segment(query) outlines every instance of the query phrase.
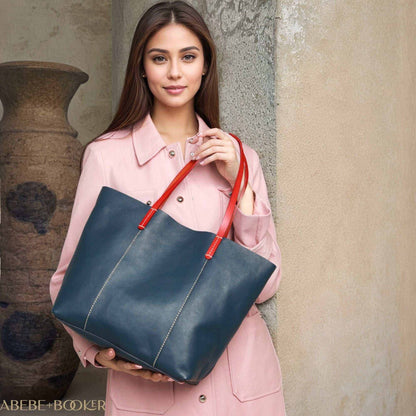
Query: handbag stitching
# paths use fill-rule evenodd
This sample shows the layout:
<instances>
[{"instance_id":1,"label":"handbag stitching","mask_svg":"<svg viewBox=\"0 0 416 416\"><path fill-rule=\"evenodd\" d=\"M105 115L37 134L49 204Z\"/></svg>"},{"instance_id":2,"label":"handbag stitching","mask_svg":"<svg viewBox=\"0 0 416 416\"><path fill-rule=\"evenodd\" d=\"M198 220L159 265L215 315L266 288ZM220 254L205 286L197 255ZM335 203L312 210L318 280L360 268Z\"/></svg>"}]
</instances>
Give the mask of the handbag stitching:
<instances>
[{"instance_id":1,"label":"handbag stitching","mask_svg":"<svg viewBox=\"0 0 416 416\"><path fill-rule=\"evenodd\" d=\"M142 230L140 229L132 240L128 247L127 247L125 251L105 281L102 287L98 293L91 306L85 321L83 329L85 330L87 325L87 322L91 313L93 308L101 294L104 288L115 271L127 253L128 252Z\"/></svg>"},{"instance_id":2,"label":"handbag stitching","mask_svg":"<svg viewBox=\"0 0 416 416\"><path fill-rule=\"evenodd\" d=\"M166 336L157 354L153 363L153 366L155 366L161 352L169 336L172 331L175 324L187 301L193 290L193 289L198 281L201 274L207 263L208 259L206 259L201 269L192 286L184 300Z\"/></svg>"}]
</instances>

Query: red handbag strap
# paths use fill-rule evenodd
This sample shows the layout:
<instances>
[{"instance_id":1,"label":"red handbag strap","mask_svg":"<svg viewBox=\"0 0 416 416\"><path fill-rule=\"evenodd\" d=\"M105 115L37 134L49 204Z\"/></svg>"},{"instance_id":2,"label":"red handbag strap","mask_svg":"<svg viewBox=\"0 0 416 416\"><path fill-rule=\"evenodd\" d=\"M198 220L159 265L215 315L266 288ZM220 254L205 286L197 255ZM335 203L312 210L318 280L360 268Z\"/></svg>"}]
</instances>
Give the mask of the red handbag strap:
<instances>
[{"instance_id":1,"label":"red handbag strap","mask_svg":"<svg viewBox=\"0 0 416 416\"><path fill-rule=\"evenodd\" d=\"M240 201L240 194L244 195L248 181L249 173L248 167L241 140L236 135L229 133L231 135L237 140L240 148L240 162L239 169L232 193L223 220L215 237L205 255L206 259L211 259L222 240L222 238L227 236L232 224L237 207L237 200ZM243 188L240 191L244 171L245 171Z\"/></svg>"},{"instance_id":2,"label":"red handbag strap","mask_svg":"<svg viewBox=\"0 0 416 416\"><path fill-rule=\"evenodd\" d=\"M229 133L232 136L238 141L240 152L240 163L238 173L228 205L222 222L217 233L205 255L206 259L211 259L219 245L223 237L228 235L237 207L237 200L240 200L240 194L244 195L248 181L248 176L249 174L247 161L243 149L242 142L236 135ZM173 191L179 184L189 173L194 167L198 161L196 160L192 160L187 163L175 177L168 186L165 191L157 201L152 206L143 218L138 226L139 229L144 229L157 210L161 207ZM241 187L244 171L247 173L244 176L244 184L242 188Z\"/></svg>"}]
</instances>

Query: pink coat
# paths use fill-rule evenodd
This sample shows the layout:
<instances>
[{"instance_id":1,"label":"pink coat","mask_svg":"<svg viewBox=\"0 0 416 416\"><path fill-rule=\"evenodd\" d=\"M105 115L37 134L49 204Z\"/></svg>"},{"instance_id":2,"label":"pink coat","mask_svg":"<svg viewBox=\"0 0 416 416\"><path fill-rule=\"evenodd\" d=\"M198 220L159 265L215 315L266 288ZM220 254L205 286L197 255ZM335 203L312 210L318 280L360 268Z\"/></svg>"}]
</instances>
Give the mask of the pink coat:
<instances>
[{"instance_id":1,"label":"pink coat","mask_svg":"<svg viewBox=\"0 0 416 416\"><path fill-rule=\"evenodd\" d=\"M255 193L254 211L252 215L246 215L237 208L229 238L275 263L277 267L210 374L196 386L174 382L155 382L108 368L105 416L124 416L158 414L169 416L285 416L281 369L267 326L256 305L265 301L276 293L281 279L281 254L276 239L276 233L269 202L266 185L257 152L244 143L244 148L249 168L249 182ZM193 137L187 139L184 156L179 143L166 144L158 132L149 113L142 121L129 128L103 135L88 145L72 211L70 223L58 266L50 281L50 297L54 302L82 231L101 189L105 185L125 193L145 203L152 204L158 199L176 174L192 158L192 153L203 140ZM217 232L229 200L230 184L217 172L214 162L206 165L197 165L174 191L161 208L181 224L196 230ZM101 348L64 326L73 339L73 344L83 366L93 365L98 368L105 368L94 363L94 357ZM210 128L197 113L200 132ZM230 136L238 150L237 141Z\"/></svg>"}]
</instances>

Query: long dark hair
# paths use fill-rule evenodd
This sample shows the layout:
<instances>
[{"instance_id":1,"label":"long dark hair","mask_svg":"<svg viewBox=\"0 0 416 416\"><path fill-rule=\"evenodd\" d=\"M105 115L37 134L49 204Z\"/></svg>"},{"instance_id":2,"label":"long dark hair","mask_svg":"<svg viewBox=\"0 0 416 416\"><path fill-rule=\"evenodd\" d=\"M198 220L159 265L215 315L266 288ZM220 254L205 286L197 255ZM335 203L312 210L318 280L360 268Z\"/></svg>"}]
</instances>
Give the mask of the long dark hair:
<instances>
[{"instance_id":1,"label":"long dark hair","mask_svg":"<svg viewBox=\"0 0 416 416\"><path fill-rule=\"evenodd\" d=\"M140 75L144 73L143 58L146 45L150 37L163 27L171 23L182 24L192 31L199 39L203 47L204 60L207 70L202 79L200 88L194 98L194 109L204 120L210 128L220 128L219 119L219 105L218 80L215 45L208 28L200 14L189 4L183 1L164 1L155 4L148 9L140 19L136 27L131 46L123 88L114 118L106 129L91 141L93 141L103 134L130 126L143 119L153 106L153 96L148 86L146 79ZM88 143L82 151L80 162L80 171L82 166L83 156Z\"/></svg>"}]
</instances>

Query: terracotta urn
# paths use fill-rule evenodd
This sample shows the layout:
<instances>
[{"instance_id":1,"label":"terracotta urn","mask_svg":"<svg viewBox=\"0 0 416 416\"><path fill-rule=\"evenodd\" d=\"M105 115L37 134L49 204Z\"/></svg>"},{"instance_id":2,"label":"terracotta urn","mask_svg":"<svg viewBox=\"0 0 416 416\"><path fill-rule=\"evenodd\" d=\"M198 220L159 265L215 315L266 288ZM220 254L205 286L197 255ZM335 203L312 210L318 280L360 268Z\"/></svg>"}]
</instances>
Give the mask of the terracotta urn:
<instances>
[{"instance_id":1,"label":"terracotta urn","mask_svg":"<svg viewBox=\"0 0 416 416\"><path fill-rule=\"evenodd\" d=\"M72 345L72 339L59 322L51 314L51 301L49 293L49 281L56 269L68 227L79 174L79 163L82 145L76 138L78 134L68 123L67 112L70 101L81 84L88 80L88 75L77 68L64 64L50 62L17 61L0 63L0 97L4 110L0 125L1 216L0 341L0 400L44 400L49 401L62 398L70 385L80 363Z\"/></svg>"}]
</instances>

